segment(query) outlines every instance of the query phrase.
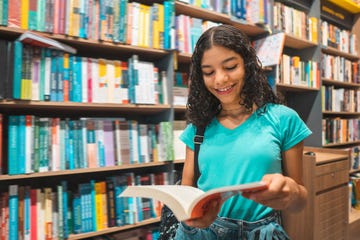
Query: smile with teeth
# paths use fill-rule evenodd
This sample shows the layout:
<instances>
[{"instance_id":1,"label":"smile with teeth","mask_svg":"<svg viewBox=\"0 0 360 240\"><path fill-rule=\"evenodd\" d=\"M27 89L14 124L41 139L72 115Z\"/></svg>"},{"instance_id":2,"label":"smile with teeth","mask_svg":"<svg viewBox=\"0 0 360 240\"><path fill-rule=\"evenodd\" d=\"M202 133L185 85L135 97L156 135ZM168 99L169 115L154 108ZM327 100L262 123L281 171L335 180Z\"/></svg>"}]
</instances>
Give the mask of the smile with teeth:
<instances>
[{"instance_id":1,"label":"smile with teeth","mask_svg":"<svg viewBox=\"0 0 360 240\"><path fill-rule=\"evenodd\" d=\"M215 89L218 93L222 94L230 92L234 86L235 85L230 85L232 86L224 87L226 88Z\"/></svg>"}]
</instances>

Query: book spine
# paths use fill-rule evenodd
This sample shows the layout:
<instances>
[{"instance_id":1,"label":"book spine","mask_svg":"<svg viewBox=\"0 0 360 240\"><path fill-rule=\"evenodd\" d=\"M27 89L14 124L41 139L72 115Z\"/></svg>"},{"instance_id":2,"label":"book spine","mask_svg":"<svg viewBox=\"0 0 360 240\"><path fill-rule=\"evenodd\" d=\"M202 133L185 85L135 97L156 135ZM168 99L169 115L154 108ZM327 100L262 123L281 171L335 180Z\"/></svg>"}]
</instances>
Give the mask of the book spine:
<instances>
[{"instance_id":1,"label":"book spine","mask_svg":"<svg viewBox=\"0 0 360 240\"><path fill-rule=\"evenodd\" d=\"M14 65L13 72L14 70L13 77L13 98L18 99L20 99L21 95L21 89L22 69L23 44L19 41L15 41L14 44Z\"/></svg>"},{"instance_id":2,"label":"book spine","mask_svg":"<svg viewBox=\"0 0 360 240\"><path fill-rule=\"evenodd\" d=\"M19 205L18 198L18 185L10 185L9 188L9 236L8 234L9 240L18 240L18 219L19 215L18 210L18 203Z\"/></svg>"}]
</instances>

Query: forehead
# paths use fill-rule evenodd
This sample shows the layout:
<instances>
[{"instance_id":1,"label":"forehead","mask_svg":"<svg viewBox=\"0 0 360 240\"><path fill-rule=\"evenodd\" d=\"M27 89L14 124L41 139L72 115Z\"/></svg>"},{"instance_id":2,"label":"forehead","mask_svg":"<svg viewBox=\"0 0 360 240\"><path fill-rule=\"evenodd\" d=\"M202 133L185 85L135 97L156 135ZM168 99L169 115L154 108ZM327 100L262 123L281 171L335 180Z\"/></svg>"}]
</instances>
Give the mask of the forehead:
<instances>
[{"instance_id":1,"label":"forehead","mask_svg":"<svg viewBox=\"0 0 360 240\"><path fill-rule=\"evenodd\" d=\"M241 55L232 50L231 49L220 46L213 46L209 49L204 51L204 53L201 62L202 65L211 65L213 64L226 62L228 59L241 60L243 60L242 59Z\"/></svg>"}]
</instances>

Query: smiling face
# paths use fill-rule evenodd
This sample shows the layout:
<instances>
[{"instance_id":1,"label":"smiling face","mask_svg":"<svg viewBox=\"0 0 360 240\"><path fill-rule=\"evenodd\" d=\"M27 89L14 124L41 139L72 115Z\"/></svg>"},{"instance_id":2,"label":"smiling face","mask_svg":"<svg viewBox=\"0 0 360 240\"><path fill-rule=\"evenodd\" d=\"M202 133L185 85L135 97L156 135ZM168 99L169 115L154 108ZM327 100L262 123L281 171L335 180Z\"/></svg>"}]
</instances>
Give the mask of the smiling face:
<instances>
[{"instance_id":1,"label":"smiling face","mask_svg":"<svg viewBox=\"0 0 360 240\"><path fill-rule=\"evenodd\" d=\"M242 57L238 54L230 49L219 46L212 46L210 49L205 51L202 58L201 65L202 73L205 85L210 92L221 102L223 109L230 109L239 106L240 100L240 93L244 84L245 74L244 62Z\"/></svg>"}]
</instances>

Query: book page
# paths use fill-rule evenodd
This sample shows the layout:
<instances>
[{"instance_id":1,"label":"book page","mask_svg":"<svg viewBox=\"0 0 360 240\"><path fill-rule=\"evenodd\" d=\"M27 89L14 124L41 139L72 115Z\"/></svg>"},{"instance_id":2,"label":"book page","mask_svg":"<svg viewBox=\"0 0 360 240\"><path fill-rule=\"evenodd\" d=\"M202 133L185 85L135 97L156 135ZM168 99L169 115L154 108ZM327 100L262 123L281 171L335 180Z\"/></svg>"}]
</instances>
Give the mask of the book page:
<instances>
[{"instance_id":1,"label":"book page","mask_svg":"<svg viewBox=\"0 0 360 240\"><path fill-rule=\"evenodd\" d=\"M204 193L202 190L190 186L174 185L149 185L145 186L128 186L125 190L119 197L139 197L152 198L158 200L162 202L166 205L172 210L179 221L181 221L189 218L190 216L187 215L187 211L192 203L196 199Z\"/></svg>"},{"instance_id":2,"label":"book page","mask_svg":"<svg viewBox=\"0 0 360 240\"><path fill-rule=\"evenodd\" d=\"M214 189L204 193L204 194L198 197L190 208L191 212L188 214L192 217L190 218L195 218L200 217L206 212L209 207L209 204L214 200L220 200L224 202L225 201L229 198L242 192L249 192L262 190L267 188L266 184L262 182L253 182L255 183L250 183L232 186L228 186Z\"/></svg>"}]
</instances>

